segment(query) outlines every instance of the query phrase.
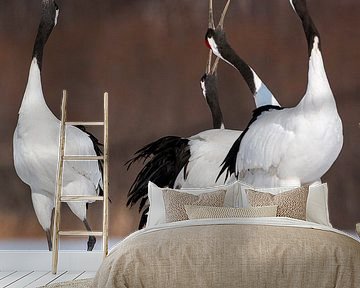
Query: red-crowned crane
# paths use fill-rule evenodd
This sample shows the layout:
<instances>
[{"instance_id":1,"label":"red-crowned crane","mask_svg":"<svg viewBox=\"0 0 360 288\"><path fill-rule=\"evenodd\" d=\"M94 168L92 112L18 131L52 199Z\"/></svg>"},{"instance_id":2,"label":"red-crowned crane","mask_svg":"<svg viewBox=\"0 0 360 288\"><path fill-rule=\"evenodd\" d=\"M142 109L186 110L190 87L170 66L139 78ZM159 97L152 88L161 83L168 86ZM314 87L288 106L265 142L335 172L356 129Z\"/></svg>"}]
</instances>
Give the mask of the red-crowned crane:
<instances>
[{"instance_id":1,"label":"red-crowned crane","mask_svg":"<svg viewBox=\"0 0 360 288\"><path fill-rule=\"evenodd\" d=\"M270 106L265 109L254 110L253 117L247 127L235 143L225 159L221 173L227 170L226 175L235 173L237 178L255 186L265 187L284 186L298 186L319 181L332 165L337 158L342 148L343 142L343 134L342 123L337 110L335 99L329 84L322 59L320 40L320 35L308 11L306 0L290 0L293 9L301 20L307 41L309 58L308 81L307 89L299 104L294 107L281 109L275 106Z\"/></svg>"},{"instance_id":2,"label":"red-crowned crane","mask_svg":"<svg viewBox=\"0 0 360 288\"><path fill-rule=\"evenodd\" d=\"M23 182L30 186L33 206L39 222L46 233L49 251L51 248L51 221L54 204L56 185L56 176L58 157L59 134L60 122L47 106L43 95L41 78L43 53L44 47L57 21L59 9L54 0L43 0L41 18L34 46L28 80L19 112L18 121L13 138L13 149L14 163L17 174ZM64 163L63 195L102 195L102 163L94 161L74 161ZM101 155L98 140L81 127L66 126L66 148L65 153L69 155ZM71 210L84 224L87 230L91 231L86 216L87 202L70 202L67 203ZM96 241L95 236L90 236L88 242L88 250L92 250Z\"/></svg>"}]
</instances>

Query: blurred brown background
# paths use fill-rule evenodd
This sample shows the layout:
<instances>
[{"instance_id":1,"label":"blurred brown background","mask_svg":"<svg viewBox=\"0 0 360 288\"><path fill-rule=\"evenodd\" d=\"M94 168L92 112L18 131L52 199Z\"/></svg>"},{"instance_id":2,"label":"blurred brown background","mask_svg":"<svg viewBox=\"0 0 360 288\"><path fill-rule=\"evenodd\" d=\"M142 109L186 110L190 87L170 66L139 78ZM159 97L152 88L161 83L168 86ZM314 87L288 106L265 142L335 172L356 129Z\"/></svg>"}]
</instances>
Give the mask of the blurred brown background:
<instances>
[{"instance_id":1,"label":"blurred brown background","mask_svg":"<svg viewBox=\"0 0 360 288\"><path fill-rule=\"evenodd\" d=\"M58 25L52 33L45 51L43 66L43 87L46 100L53 112L59 117L62 88L69 90L69 119L74 120L97 120L102 118L102 92L110 92L110 125L111 171L110 178L111 212L110 237L122 237L136 229L138 221L137 207L130 210L125 206L127 192L140 166L132 168L128 173L123 164L138 148L164 135L189 136L212 127L210 114L199 88L199 80L203 73L208 52L203 41L207 26L207 0L136 0L58 0L60 15ZM330 218L335 227L352 230L356 222L360 222L360 182L359 145L360 141L359 116L360 4L358 0L309 0L309 8L322 36L323 54L327 72L344 126L344 146L340 156L323 180L329 183ZM12 137L17 121L17 116L27 79L33 43L39 22L40 0L0 0L0 7L0 140L0 239L20 237L45 237L32 208L29 188L19 180L14 170L12 158ZM233 0L225 24L229 41L239 54L253 66L284 107L296 105L305 91L307 78L307 50L301 24L286 0ZM219 68L219 93L227 128L242 129L247 123L254 105L251 95L239 74L223 62ZM101 208L95 206L90 213L90 221L95 227L101 224ZM63 219L66 227L75 219L67 210ZM225 3L225 0L214 0L217 16ZM101 135L101 130L94 132Z\"/></svg>"}]
</instances>

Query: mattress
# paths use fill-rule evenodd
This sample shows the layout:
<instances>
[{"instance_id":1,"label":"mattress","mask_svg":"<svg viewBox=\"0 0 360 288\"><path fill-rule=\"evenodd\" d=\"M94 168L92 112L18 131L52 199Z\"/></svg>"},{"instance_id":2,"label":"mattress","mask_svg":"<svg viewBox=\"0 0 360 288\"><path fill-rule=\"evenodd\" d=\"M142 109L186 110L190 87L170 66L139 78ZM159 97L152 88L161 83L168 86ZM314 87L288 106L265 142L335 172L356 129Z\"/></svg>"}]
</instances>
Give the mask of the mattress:
<instances>
[{"instance_id":1,"label":"mattress","mask_svg":"<svg viewBox=\"0 0 360 288\"><path fill-rule=\"evenodd\" d=\"M265 217L263 218L243 218L188 220L160 225L135 232L114 247L99 269L93 283L93 287L240 287L336 287L343 288L360 287L360 241L336 229L314 223L282 217Z\"/></svg>"}]
</instances>

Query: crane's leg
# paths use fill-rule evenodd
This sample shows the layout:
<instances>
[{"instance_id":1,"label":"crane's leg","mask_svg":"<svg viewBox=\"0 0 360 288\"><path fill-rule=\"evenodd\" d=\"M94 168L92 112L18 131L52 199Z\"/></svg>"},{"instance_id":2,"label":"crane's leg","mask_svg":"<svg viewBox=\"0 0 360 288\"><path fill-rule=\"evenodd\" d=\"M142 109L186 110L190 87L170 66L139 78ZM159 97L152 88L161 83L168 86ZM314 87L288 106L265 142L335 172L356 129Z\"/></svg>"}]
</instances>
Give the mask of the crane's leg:
<instances>
[{"instance_id":1,"label":"crane's leg","mask_svg":"<svg viewBox=\"0 0 360 288\"><path fill-rule=\"evenodd\" d=\"M87 251L92 251L95 245L96 241L96 237L94 236L89 236L87 244ZM83 222L87 230L88 231L92 231L92 230L88 222L87 223L87 219L83 220Z\"/></svg>"},{"instance_id":2,"label":"crane's leg","mask_svg":"<svg viewBox=\"0 0 360 288\"><path fill-rule=\"evenodd\" d=\"M52 246L51 233L50 229L49 229L45 231L46 233L47 240L48 246L49 251L52 251Z\"/></svg>"},{"instance_id":3,"label":"crane's leg","mask_svg":"<svg viewBox=\"0 0 360 288\"><path fill-rule=\"evenodd\" d=\"M67 204L73 213L82 221L85 226L87 231L92 231L92 230L86 218L87 203L83 202L67 202ZM87 249L88 251L92 251L95 245L96 241L96 240L95 236L89 236L89 238L87 244ZM71 191L75 191L76 187L72 186L71 187L72 183L71 183L66 186L66 188L63 193L66 195L66 192L70 190Z\"/></svg>"},{"instance_id":4,"label":"crane's leg","mask_svg":"<svg viewBox=\"0 0 360 288\"><path fill-rule=\"evenodd\" d=\"M46 234L48 245L49 251L53 250L52 249L51 232L51 224L52 212L54 207L54 203L53 196L45 191L41 190L36 190L32 189L31 198L32 196L32 201L35 213L39 222Z\"/></svg>"}]
</instances>

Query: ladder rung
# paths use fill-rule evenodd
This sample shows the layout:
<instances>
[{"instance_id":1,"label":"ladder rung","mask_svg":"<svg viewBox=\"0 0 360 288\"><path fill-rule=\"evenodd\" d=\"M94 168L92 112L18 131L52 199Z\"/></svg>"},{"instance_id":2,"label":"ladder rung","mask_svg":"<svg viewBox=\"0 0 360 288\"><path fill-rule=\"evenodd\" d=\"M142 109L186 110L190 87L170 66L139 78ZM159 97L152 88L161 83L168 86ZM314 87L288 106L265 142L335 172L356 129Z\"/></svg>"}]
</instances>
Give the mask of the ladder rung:
<instances>
[{"instance_id":1,"label":"ladder rung","mask_svg":"<svg viewBox=\"0 0 360 288\"><path fill-rule=\"evenodd\" d=\"M63 158L66 161L70 161L87 160L102 160L105 158L102 156L93 156L87 155L89 156L83 155L64 155Z\"/></svg>"},{"instance_id":2,"label":"ladder rung","mask_svg":"<svg viewBox=\"0 0 360 288\"><path fill-rule=\"evenodd\" d=\"M99 231L59 231L59 235L64 236L103 236L103 232Z\"/></svg>"},{"instance_id":3,"label":"ladder rung","mask_svg":"<svg viewBox=\"0 0 360 288\"><path fill-rule=\"evenodd\" d=\"M75 126L79 125L90 126L103 126L104 124L104 122L89 122L81 121L78 121L74 122L66 122L67 125L71 125Z\"/></svg>"},{"instance_id":4,"label":"ladder rung","mask_svg":"<svg viewBox=\"0 0 360 288\"><path fill-rule=\"evenodd\" d=\"M61 196L61 200L62 202L79 201L103 201L104 197L102 196L93 196L75 195L67 195L65 196Z\"/></svg>"}]
</instances>

